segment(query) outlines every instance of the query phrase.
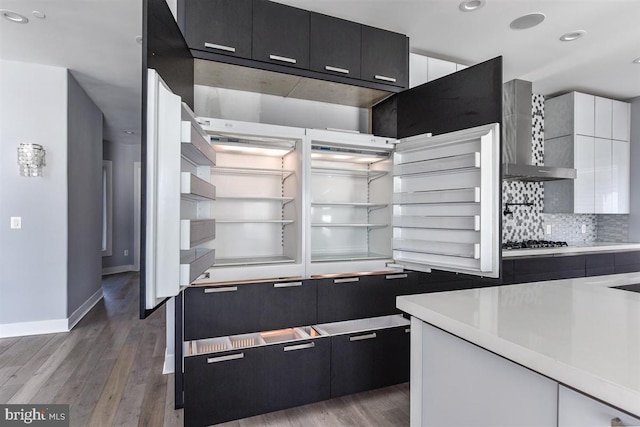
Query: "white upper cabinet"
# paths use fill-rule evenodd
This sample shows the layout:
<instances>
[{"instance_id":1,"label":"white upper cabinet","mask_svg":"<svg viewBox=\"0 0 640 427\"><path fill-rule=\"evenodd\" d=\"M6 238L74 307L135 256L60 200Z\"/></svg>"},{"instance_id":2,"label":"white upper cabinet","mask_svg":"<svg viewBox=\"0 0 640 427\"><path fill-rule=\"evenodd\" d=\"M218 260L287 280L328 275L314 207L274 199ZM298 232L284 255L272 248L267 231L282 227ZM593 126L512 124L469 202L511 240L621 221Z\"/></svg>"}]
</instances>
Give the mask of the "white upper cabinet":
<instances>
[{"instance_id":1,"label":"white upper cabinet","mask_svg":"<svg viewBox=\"0 0 640 427\"><path fill-rule=\"evenodd\" d=\"M437 79L461 70L467 68L467 66L444 60L425 56L420 54L410 53L409 58L410 73L409 74L409 87L412 88Z\"/></svg>"},{"instance_id":2,"label":"white upper cabinet","mask_svg":"<svg viewBox=\"0 0 640 427\"><path fill-rule=\"evenodd\" d=\"M630 157L630 142L624 141L612 140L612 163L612 210L619 213L629 213L630 211Z\"/></svg>"},{"instance_id":3,"label":"white upper cabinet","mask_svg":"<svg viewBox=\"0 0 640 427\"><path fill-rule=\"evenodd\" d=\"M594 118L595 110L594 97L595 96L576 92L574 94L574 106L575 110L574 121L574 132L579 135L594 136Z\"/></svg>"},{"instance_id":4,"label":"white upper cabinet","mask_svg":"<svg viewBox=\"0 0 640 427\"><path fill-rule=\"evenodd\" d=\"M630 105L629 103L613 100L612 103L612 139L620 141L630 141Z\"/></svg>"},{"instance_id":5,"label":"white upper cabinet","mask_svg":"<svg viewBox=\"0 0 640 427\"><path fill-rule=\"evenodd\" d=\"M595 186L594 175L594 137L578 135L575 140L574 153L574 166L577 172L576 178L573 182L574 186L574 213L594 213L594 207ZM545 185L545 193L547 188Z\"/></svg>"},{"instance_id":6,"label":"white upper cabinet","mask_svg":"<svg viewBox=\"0 0 640 427\"><path fill-rule=\"evenodd\" d=\"M613 212L613 201L614 195L612 177L612 145L610 139L598 138L594 138L594 146L593 165L594 175L594 205L593 212L598 214L603 213L609 213Z\"/></svg>"},{"instance_id":7,"label":"white upper cabinet","mask_svg":"<svg viewBox=\"0 0 640 427\"><path fill-rule=\"evenodd\" d=\"M594 132L594 136L597 138L602 138L611 139L612 135L612 107L613 103L611 99L599 97L595 97Z\"/></svg>"}]
</instances>

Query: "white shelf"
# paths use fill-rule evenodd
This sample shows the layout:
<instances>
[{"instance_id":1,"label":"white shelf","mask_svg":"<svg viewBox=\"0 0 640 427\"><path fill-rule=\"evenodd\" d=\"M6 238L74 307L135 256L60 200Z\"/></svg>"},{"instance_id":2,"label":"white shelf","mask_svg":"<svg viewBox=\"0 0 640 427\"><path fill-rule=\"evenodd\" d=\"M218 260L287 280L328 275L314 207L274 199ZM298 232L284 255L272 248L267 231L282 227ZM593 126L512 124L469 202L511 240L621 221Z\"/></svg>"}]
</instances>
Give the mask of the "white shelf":
<instances>
[{"instance_id":1,"label":"white shelf","mask_svg":"<svg viewBox=\"0 0 640 427\"><path fill-rule=\"evenodd\" d=\"M198 201L216 200L216 187L212 184L188 172L181 172L181 195L182 199Z\"/></svg>"},{"instance_id":2,"label":"white shelf","mask_svg":"<svg viewBox=\"0 0 640 427\"><path fill-rule=\"evenodd\" d=\"M223 201L246 201L251 202L255 201L280 202L286 204L294 200L294 197L273 197L251 196L219 196L216 200Z\"/></svg>"},{"instance_id":3,"label":"white shelf","mask_svg":"<svg viewBox=\"0 0 640 427\"><path fill-rule=\"evenodd\" d=\"M196 128L196 124L190 121L182 121L181 156L195 165L202 166L210 166L215 164L216 158L216 153L209 143L208 138Z\"/></svg>"},{"instance_id":4,"label":"white shelf","mask_svg":"<svg viewBox=\"0 0 640 427\"><path fill-rule=\"evenodd\" d=\"M199 248L200 249L182 250L180 252L180 286L188 286L198 278L202 274L215 263L215 250Z\"/></svg>"},{"instance_id":5,"label":"white shelf","mask_svg":"<svg viewBox=\"0 0 640 427\"><path fill-rule=\"evenodd\" d=\"M358 252L356 253L345 253L323 254L322 255L314 254L311 255L311 262L334 262L353 261L372 260L387 259L391 259L391 256L377 253L369 252Z\"/></svg>"},{"instance_id":6,"label":"white shelf","mask_svg":"<svg viewBox=\"0 0 640 427\"><path fill-rule=\"evenodd\" d=\"M287 257L281 256L272 256L270 257L248 257L226 258L221 258L216 260L214 267L253 265L278 264L287 263L294 263L295 260Z\"/></svg>"},{"instance_id":7,"label":"white shelf","mask_svg":"<svg viewBox=\"0 0 640 427\"><path fill-rule=\"evenodd\" d=\"M312 202L311 205L314 206L338 207L351 207L360 208L377 209L384 208L388 206L388 204L366 203L339 202Z\"/></svg>"},{"instance_id":8,"label":"white shelf","mask_svg":"<svg viewBox=\"0 0 640 427\"><path fill-rule=\"evenodd\" d=\"M313 227L331 227L354 228L367 228L371 229L388 227L388 224L384 224L362 223L314 223L310 225Z\"/></svg>"},{"instance_id":9,"label":"white shelf","mask_svg":"<svg viewBox=\"0 0 640 427\"><path fill-rule=\"evenodd\" d=\"M225 167L223 166L216 166L211 169L212 174L240 175L257 175L255 176L263 175L282 176L283 180L293 175L295 171L289 170L278 169L256 168Z\"/></svg>"},{"instance_id":10,"label":"white shelf","mask_svg":"<svg viewBox=\"0 0 640 427\"><path fill-rule=\"evenodd\" d=\"M276 224L280 224L285 225L290 224L294 222L294 220L270 220L264 219L266 220L260 219L220 219L216 221L219 224L232 224L253 223Z\"/></svg>"},{"instance_id":11,"label":"white shelf","mask_svg":"<svg viewBox=\"0 0 640 427\"><path fill-rule=\"evenodd\" d=\"M377 170L372 170L352 168L344 168L322 167L311 167L312 174L319 175L338 175L343 176L362 177L371 180L387 175L388 173L387 171Z\"/></svg>"}]
</instances>

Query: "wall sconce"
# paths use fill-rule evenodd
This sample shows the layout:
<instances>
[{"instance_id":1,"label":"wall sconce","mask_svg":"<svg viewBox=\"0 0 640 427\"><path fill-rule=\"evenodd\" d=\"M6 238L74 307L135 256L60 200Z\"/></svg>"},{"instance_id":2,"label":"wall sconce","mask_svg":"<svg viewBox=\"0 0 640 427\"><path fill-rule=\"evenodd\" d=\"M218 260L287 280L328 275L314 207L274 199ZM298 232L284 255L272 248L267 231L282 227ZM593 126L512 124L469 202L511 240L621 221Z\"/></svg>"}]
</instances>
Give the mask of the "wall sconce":
<instances>
[{"instance_id":1,"label":"wall sconce","mask_svg":"<svg viewBox=\"0 0 640 427\"><path fill-rule=\"evenodd\" d=\"M47 164L45 158L46 152L42 146L38 144L25 143L21 143L18 148L18 162L20 169L20 175L33 177L42 176L43 167Z\"/></svg>"}]
</instances>

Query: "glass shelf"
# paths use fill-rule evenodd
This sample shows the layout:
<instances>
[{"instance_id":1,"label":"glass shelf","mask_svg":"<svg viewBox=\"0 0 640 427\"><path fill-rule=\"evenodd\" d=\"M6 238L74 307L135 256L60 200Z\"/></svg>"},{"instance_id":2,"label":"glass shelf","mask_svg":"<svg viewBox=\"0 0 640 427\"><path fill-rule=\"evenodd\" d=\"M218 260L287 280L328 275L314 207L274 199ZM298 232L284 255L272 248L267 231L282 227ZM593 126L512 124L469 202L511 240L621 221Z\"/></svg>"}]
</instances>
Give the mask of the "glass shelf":
<instances>
[{"instance_id":1,"label":"glass shelf","mask_svg":"<svg viewBox=\"0 0 640 427\"><path fill-rule=\"evenodd\" d=\"M220 258L216 260L214 267L234 266L251 265L280 264L285 263L293 263L296 261L294 259L283 256L272 256L270 257L254 257Z\"/></svg>"},{"instance_id":2,"label":"glass shelf","mask_svg":"<svg viewBox=\"0 0 640 427\"><path fill-rule=\"evenodd\" d=\"M277 224L287 225L288 224L294 223L294 220L285 220L253 219L217 219L216 222L218 224L233 224L254 223Z\"/></svg>"},{"instance_id":3,"label":"glass shelf","mask_svg":"<svg viewBox=\"0 0 640 427\"><path fill-rule=\"evenodd\" d=\"M295 199L292 197L273 197L251 196L218 196L215 200L224 201L265 201L282 202L283 204L287 204Z\"/></svg>"},{"instance_id":4,"label":"glass shelf","mask_svg":"<svg viewBox=\"0 0 640 427\"><path fill-rule=\"evenodd\" d=\"M256 168L250 168L230 167L216 166L211 168L212 175L213 174L240 175L262 175L281 176L283 180L293 175L295 171L289 170L278 169Z\"/></svg>"},{"instance_id":5,"label":"glass shelf","mask_svg":"<svg viewBox=\"0 0 640 427\"><path fill-rule=\"evenodd\" d=\"M377 253L369 252L358 252L354 253L345 253L323 254L322 255L316 254L311 254L311 262L329 262L352 261L370 260L387 259L391 259L391 256Z\"/></svg>"},{"instance_id":6,"label":"glass shelf","mask_svg":"<svg viewBox=\"0 0 640 427\"><path fill-rule=\"evenodd\" d=\"M388 227L388 224L383 224L361 223L312 223L311 226L314 227L344 227L363 228L367 228L371 229Z\"/></svg>"},{"instance_id":7,"label":"glass shelf","mask_svg":"<svg viewBox=\"0 0 640 427\"><path fill-rule=\"evenodd\" d=\"M312 202L311 205L314 206L340 207L361 207L371 209L377 209L384 208L388 206L388 204L365 203L339 202Z\"/></svg>"},{"instance_id":8,"label":"glass shelf","mask_svg":"<svg viewBox=\"0 0 640 427\"><path fill-rule=\"evenodd\" d=\"M388 171L376 170L371 170L352 168L344 168L322 167L312 167L312 174L321 175L334 175L347 176L367 178L370 181L379 178L388 174Z\"/></svg>"}]
</instances>

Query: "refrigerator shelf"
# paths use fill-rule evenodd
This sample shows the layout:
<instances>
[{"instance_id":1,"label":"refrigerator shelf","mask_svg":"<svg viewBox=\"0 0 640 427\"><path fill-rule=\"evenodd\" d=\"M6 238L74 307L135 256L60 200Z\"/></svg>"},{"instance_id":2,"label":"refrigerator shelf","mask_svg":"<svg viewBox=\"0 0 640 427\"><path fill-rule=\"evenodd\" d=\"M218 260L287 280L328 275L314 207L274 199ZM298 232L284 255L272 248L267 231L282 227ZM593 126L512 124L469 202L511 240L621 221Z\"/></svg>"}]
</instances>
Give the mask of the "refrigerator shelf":
<instances>
[{"instance_id":1,"label":"refrigerator shelf","mask_svg":"<svg viewBox=\"0 0 640 427\"><path fill-rule=\"evenodd\" d=\"M217 222L219 224L235 224L254 223L275 224L279 224L286 225L291 224L295 222L294 220L286 220L264 219L218 219Z\"/></svg>"},{"instance_id":2,"label":"refrigerator shelf","mask_svg":"<svg viewBox=\"0 0 640 427\"><path fill-rule=\"evenodd\" d=\"M226 258L220 258L215 261L214 267L239 266L259 265L276 264L289 263L293 263L296 261L291 258L283 256L273 256L269 257L248 257Z\"/></svg>"},{"instance_id":3,"label":"refrigerator shelf","mask_svg":"<svg viewBox=\"0 0 640 427\"><path fill-rule=\"evenodd\" d=\"M353 168L344 168L322 167L312 167L311 170L312 174L319 175L335 175L344 176L361 177L366 178L370 181L379 178L388 174L388 172L383 170L373 170Z\"/></svg>"},{"instance_id":4,"label":"refrigerator shelf","mask_svg":"<svg viewBox=\"0 0 640 427\"><path fill-rule=\"evenodd\" d=\"M286 204L293 201L295 199L292 197L274 197L252 196L218 196L215 200L224 201L244 201L251 202L255 201L280 202Z\"/></svg>"},{"instance_id":5,"label":"refrigerator shelf","mask_svg":"<svg viewBox=\"0 0 640 427\"><path fill-rule=\"evenodd\" d=\"M215 249L198 248L197 249L185 250L180 250L180 286L188 286L194 281L210 267L215 263Z\"/></svg>"},{"instance_id":6,"label":"refrigerator shelf","mask_svg":"<svg viewBox=\"0 0 640 427\"><path fill-rule=\"evenodd\" d=\"M180 249L185 250L191 249L199 245L212 240L215 239L215 226L216 222L215 219L181 219L180 225L181 227L181 240Z\"/></svg>"},{"instance_id":7,"label":"refrigerator shelf","mask_svg":"<svg viewBox=\"0 0 640 427\"><path fill-rule=\"evenodd\" d=\"M216 166L211 168L212 174L242 175L262 175L281 176L283 181L284 180L293 175L295 172L291 170L278 169L260 168L252 168L230 167Z\"/></svg>"},{"instance_id":8,"label":"refrigerator shelf","mask_svg":"<svg viewBox=\"0 0 640 427\"><path fill-rule=\"evenodd\" d=\"M388 224L360 223L314 223L310 225L313 227L338 227L361 228L366 228L370 229L383 228L388 227Z\"/></svg>"},{"instance_id":9,"label":"refrigerator shelf","mask_svg":"<svg viewBox=\"0 0 640 427\"><path fill-rule=\"evenodd\" d=\"M358 208L379 209L389 206L388 204L376 203L370 203L348 202L312 202L310 206L314 206L323 207L321 206L330 207L351 207Z\"/></svg>"},{"instance_id":10,"label":"refrigerator shelf","mask_svg":"<svg viewBox=\"0 0 640 427\"><path fill-rule=\"evenodd\" d=\"M216 187L212 184L204 180L189 172L181 172L181 195L182 199L196 201L216 200Z\"/></svg>"},{"instance_id":11,"label":"refrigerator shelf","mask_svg":"<svg viewBox=\"0 0 640 427\"><path fill-rule=\"evenodd\" d=\"M369 260L392 259L391 255L386 255L377 253L369 252L365 252L361 253L345 253L323 254L311 254L311 262L332 262L355 261Z\"/></svg>"},{"instance_id":12,"label":"refrigerator shelf","mask_svg":"<svg viewBox=\"0 0 640 427\"><path fill-rule=\"evenodd\" d=\"M215 165L216 159L216 154L208 141L208 137L205 137L192 121L182 121L181 138L181 156L193 164L199 166L208 166Z\"/></svg>"}]
</instances>

